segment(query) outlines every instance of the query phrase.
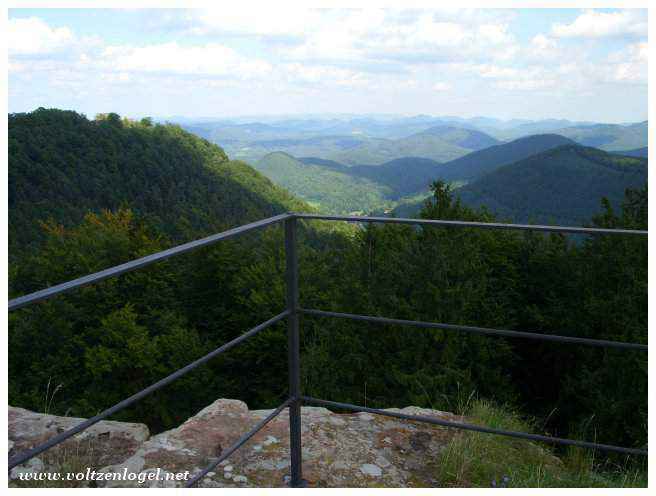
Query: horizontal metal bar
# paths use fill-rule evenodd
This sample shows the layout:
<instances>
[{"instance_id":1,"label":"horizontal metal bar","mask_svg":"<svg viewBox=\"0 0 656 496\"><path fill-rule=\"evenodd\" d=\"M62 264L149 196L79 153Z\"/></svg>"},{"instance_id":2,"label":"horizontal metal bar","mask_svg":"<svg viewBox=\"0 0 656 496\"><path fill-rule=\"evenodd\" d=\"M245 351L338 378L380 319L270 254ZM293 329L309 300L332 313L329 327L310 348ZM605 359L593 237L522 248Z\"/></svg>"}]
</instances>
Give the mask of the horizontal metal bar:
<instances>
[{"instance_id":1,"label":"horizontal metal bar","mask_svg":"<svg viewBox=\"0 0 656 496\"><path fill-rule=\"evenodd\" d=\"M291 217L295 218L360 222L372 222L467 227L494 229L510 229L587 234L617 234L648 235L647 231L634 230L532 225L492 223L442 220L414 219L400 218L345 216L298 213L285 213L238 227L153 254L54 286L10 300L8 306L9 311L15 310L29 304L47 299L59 294L149 265L159 261L203 247L260 228L277 223Z\"/></svg>"},{"instance_id":2,"label":"horizontal metal bar","mask_svg":"<svg viewBox=\"0 0 656 496\"><path fill-rule=\"evenodd\" d=\"M643 344L602 340L546 334L537 332L514 331L461 325L437 323L378 317L309 309L299 309L299 313L325 317L331 317L393 325L399 325L459 331L471 333L540 340L558 342L580 344L591 346L610 348L630 349L644 351L648 351L648 346Z\"/></svg>"},{"instance_id":3,"label":"horizontal metal bar","mask_svg":"<svg viewBox=\"0 0 656 496\"><path fill-rule=\"evenodd\" d=\"M448 421L431 417L412 415L361 406L319 399L302 395L301 399L305 402L311 403L323 406L364 412L407 420L417 421L447 427L465 430L499 435L554 444L575 446L592 449L598 449L604 451L609 451L637 455L648 455L647 450L623 447L547 436L497 429L465 423Z\"/></svg>"},{"instance_id":4,"label":"horizontal metal bar","mask_svg":"<svg viewBox=\"0 0 656 496\"><path fill-rule=\"evenodd\" d=\"M80 432L85 430L100 421L120 411L150 394L174 381L197 367L255 335L288 316L290 311L286 310L276 316L262 323L245 333L195 361L178 370L166 377L95 416L84 421L74 427L51 438L44 443L16 455L9 460L9 470L60 443Z\"/></svg>"},{"instance_id":5,"label":"horizontal metal bar","mask_svg":"<svg viewBox=\"0 0 656 496\"><path fill-rule=\"evenodd\" d=\"M47 299L59 294L93 283L147 266L159 261L203 247L211 245L219 241L228 239L250 231L268 226L294 216L286 213L234 228L226 231L193 241L153 254L113 267L60 284L13 299L9 301L9 311L15 310L29 304Z\"/></svg>"},{"instance_id":6,"label":"horizontal metal bar","mask_svg":"<svg viewBox=\"0 0 656 496\"><path fill-rule=\"evenodd\" d=\"M222 452L218 459L210 464L186 483L186 487L191 487L204 477L217 466L231 455L251 438L277 416L295 400L293 398L289 398L282 404L272 412L264 419L257 423L252 429L242 436L229 448L224 452Z\"/></svg>"},{"instance_id":7,"label":"horizontal metal bar","mask_svg":"<svg viewBox=\"0 0 656 496\"><path fill-rule=\"evenodd\" d=\"M649 231L637 230L593 228L562 226L519 224L490 223L466 221L444 220L417 219L385 217L353 216L312 214L304 213L295 213L296 218L308 219L373 223L371 222L398 224L432 225L436 226L463 227L491 229L502 229L521 230L583 234L608 234L647 235Z\"/></svg>"}]
</instances>

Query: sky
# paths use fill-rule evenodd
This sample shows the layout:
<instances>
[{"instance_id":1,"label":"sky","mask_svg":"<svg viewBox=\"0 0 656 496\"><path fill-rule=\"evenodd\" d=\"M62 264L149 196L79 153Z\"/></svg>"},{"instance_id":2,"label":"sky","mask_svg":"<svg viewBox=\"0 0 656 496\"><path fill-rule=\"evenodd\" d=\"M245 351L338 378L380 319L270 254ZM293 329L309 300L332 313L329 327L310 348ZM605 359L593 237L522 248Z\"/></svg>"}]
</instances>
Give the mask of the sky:
<instances>
[{"instance_id":1,"label":"sky","mask_svg":"<svg viewBox=\"0 0 656 496\"><path fill-rule=\"evenodd\" d=\"M39 107L73 109L91 117L100 112L116 112L124 116L174 116L223 118L252 115L320 114L324 113L480 116L535 119L556 118L604 122L628 122L647 120L647 11L643 9L465 9L457 10L341 9L258 9L255 15L252 10L118 9L10 9L8 31L9 57L9 112L25 112Z\"/></svg>"}]
</instances>

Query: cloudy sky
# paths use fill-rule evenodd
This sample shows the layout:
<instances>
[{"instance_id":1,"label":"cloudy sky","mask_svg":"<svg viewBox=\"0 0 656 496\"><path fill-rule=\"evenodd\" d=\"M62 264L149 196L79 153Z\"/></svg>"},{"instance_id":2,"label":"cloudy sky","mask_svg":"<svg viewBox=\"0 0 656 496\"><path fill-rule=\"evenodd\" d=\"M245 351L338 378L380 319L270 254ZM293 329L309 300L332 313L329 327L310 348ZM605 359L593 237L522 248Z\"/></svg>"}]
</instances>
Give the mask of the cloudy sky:
<instances>
[{"instance_id":1,"label":"cloudy sky","mask_svg":"<svg viewBox=\"0 0 656 496\"><path fill-rule=\"evenodd\" d=\"M562 118L616 122L637 121L647 119L647 10L532 9L412 10L260 10L256 12L193 10L10 9L9 14L9 112L29 111L41 106L74 109L89 115L111 111L130 116L222 117L244 115L318 113L381 113L486 116L502 118Z\"/></svg>"}]
</instances>

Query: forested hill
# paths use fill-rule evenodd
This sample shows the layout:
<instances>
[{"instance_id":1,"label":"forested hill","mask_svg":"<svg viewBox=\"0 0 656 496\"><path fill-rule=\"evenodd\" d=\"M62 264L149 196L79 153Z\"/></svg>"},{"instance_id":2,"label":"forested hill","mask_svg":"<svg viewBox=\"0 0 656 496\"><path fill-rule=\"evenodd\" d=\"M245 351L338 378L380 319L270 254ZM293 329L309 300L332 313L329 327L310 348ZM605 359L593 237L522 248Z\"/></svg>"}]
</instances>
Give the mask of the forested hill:
<instances>
[{"instance_id":1,"label":"forested hill","mask_svg":"<svg viewBox=\"0 0 656 496\"><path fill-rule=\"evenodd\" d=\"M435 126L414 135L415 137L426 136L435 136L455 145L472 150L478 150L499 144L498 140L487 134L478 130L451 126Z\"/></svg>"},{"instance_id":2,"label":"forested hill","mask_svg":"<svg viewBox=\"0 0 656 496\"><path fill-rule=\"evenodd\" d=\"M284 152L272 152L255 163L255 168L275 182L322 211L332 213L344 214L359 211L368 211L386 203L386 199L392 192L390 188L364 177L353 176L346 166L340 164L330 167L310 162L304 163Z\"/></svg>"},{"instance_id":3,"label":"forested hill","mask_svg":"<svg viewBox=\"0 0 656 496\"><path fill-rule=\"evenodd\" d=\"M473 152L467 155L444 164L439 170L439 178L449 181L461 180L470 181L490 172L503 165L509 164L526 158L532 155L560 146L568 144L574 144L573 140L554 134L545 134L541 135L535 135L517 139L513 141Z\"/></svg>"},{"instance_id":4,"label":"forested hill","mask_svg":"<svg viewBox=\"0 0 656 496\"><path fill-rule=\"evenodd\" d=\"M93 121L75 112L51 109L39 109L33 112L9 115L9 228L10 254L36 243L43 237L40 222L50 218L67 226L77 225L87 212L128 207L147 220L149 225L176 240L187 240L197 236L287 211L309 209L308 205L298 200L244 163L230 160L221 148L174 125L154 125L147 119L137 122L122 120L117 114L108 114Z\"/></svg>"},{"instance_id":5,"label":"forested hill","mask_svg":"<svg viewBox=\"0 0 656 496\"><path fill-rule=\"evenodd\" d=\"M309 157L298 159L284 152L273 152L265 156L254 164L255 168L273 181L325 213L346 214L357 212L368 213L372 211L390 209L407 198L424 197L428 194L429 186L436 175L439 163L432 160L418 157L407 157L390 161L380 165L365 165L347 166L334 161L319 158Z\"/></svg>"},{"instance_id":6,"label":"forested hill","mask_svg":"<svg viewBox=\"0 0 656 496\"><path fill-rule=\"evenodd\" d=\"M619 208L627 188L642 188L647 182L647 159L614 155L597 149L575 145L566 145L530 157L510 165L504 166L459 189L458 194L465 204L475 207L485 206L500 217L519 222L533 221L540 223L568 225L586 225L599 208L599 202L602 197L607 199L614 208Z\"/></svg>"}]
</instances>

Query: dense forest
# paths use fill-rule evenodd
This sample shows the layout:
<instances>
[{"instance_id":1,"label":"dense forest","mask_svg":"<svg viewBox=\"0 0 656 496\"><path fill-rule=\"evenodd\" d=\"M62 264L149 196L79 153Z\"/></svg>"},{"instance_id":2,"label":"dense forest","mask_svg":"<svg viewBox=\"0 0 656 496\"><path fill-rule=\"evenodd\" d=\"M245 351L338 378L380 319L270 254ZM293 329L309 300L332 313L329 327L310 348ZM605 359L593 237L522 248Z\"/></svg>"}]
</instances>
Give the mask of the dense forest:
<instances>
[{"instance_id":1,"label":"dense forest","mask_svg":"<svg viewBox=\"0 0 656 496\"><path fill-rule=\"evenodd\" d=\"M10 298L133 259L202 235L284 211L309 208L243 163L231 162L221 149L174 126L127 121L112 113L92 121L72 112L44 110L9 116ZM647 343L647 243L644 237L543 235L529 232L377 225L336 229L317 222L303 221L300 236L301 305L305 307L399 318ZM284 258L281 228L274 227L114 278L11 313L9 323L9 402L13 405L60 414L90 416L141 389L281 311L284 306ZM307 316L301 320L303 390L308 395L378 407L414 405L456 411L473 396L516 407L527 416L538 417L544 433L643 448L647 442L647 354L640 352L624 352L562 344L361 323ZM121 413L115 419L145 421L155 431L173 427L218 397L241 398L253 408L271 408L286 396L287 374L285 325L278 324ZM589 223L608 228L647 229L647 186L627 190L620 209L599 197L599 211ZM489 210L464 206L446 183L436 181L421 211L421 218L495 221Z\"/></svg>"},{"instance_id":2,"label":"dense forest","mask_svg":"<svg viewBox=\"0 0 656 496\"><path fill-rule=\"evenodd\" d=\"M556 147L576 143L566 138L553 134L546 134L542 135L533 135L473 152L460 158L449 162L439 169L438 173L440 179L447 181L459 180L470 181L477 179L501 167L529 157Z\"/></svg>"},{"instance_id":3,"label":"dense forest","mask_svg":"<svg viewBox=\"0 0 656 496\"><path fill-rule=\"evenodd\" d=\"M586 223L598 209L599 198L605 197L615 209L621 205L625 190L639 188L647 182L647 158L619 156L596 149L573 144L551 149L511 164L500 167L459 189L457 194L465 204L474 207L486 206L500 217L523 223L530 221L537 223L563 225L580 225Z\"/></svg>"},{"instance_id":4,"label":"dense forest","mask_svg":"<svg viewBox=\"0 0 656 496\"><path fill-rule=\"evenodd\" d=\"M377 166L368 165L346 166L337 162L313 157L295 158L285 152L274 152L266 155L253 166L277 184L282 186L322 212L338 214L367 213L378 210L388 210L415 197L420 200L429 195L428 187L436 175L441 164L429 159L410 157L393 160Z\"/></svg>"},{"instance_id":5,"label":"dense forest","mask_svg":"<svg viewBox=\"0 0 656 496\"><path fill-rule=\"evenodd\" d=\"M267 155L257 162L254 167L273 181L307 202L321 211L328 213L345 214L360 211L368 212L382 205L391 204L387 197L392 193L392 189L382 184L364 177L351 176L348 172L349 168L340 164L329 167L312 163L304 163L288 154L281 152L274 152Z\"/></svg>"},{"instance_id":6,"label":"dense forest","mask_svg":"<svg viewBox=\"0 0 656 496\"><path fill-rule=\"evenodd\" d=\"M244 163L230 160L222 149L173 125L155 125L148 119L138 122L123 120L116 114L101 115L95 120L89 120L75 112L40 109L31 113L9 115L9 225L10 255L15 256L44 238L38 222L52 219L67 226L79 224L87 212L128 206L154 229L177 240L187 240L206 232L214 232L250 221L291 210L305 210L307 206Z\"/></svg>"}]
</instances>

